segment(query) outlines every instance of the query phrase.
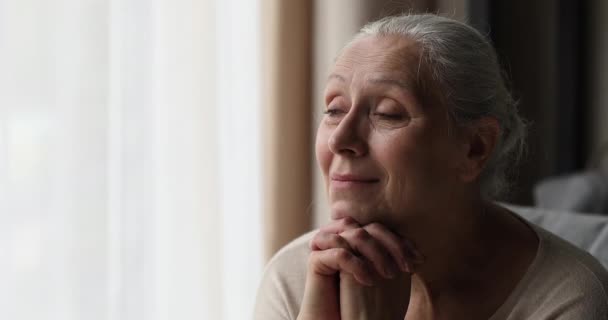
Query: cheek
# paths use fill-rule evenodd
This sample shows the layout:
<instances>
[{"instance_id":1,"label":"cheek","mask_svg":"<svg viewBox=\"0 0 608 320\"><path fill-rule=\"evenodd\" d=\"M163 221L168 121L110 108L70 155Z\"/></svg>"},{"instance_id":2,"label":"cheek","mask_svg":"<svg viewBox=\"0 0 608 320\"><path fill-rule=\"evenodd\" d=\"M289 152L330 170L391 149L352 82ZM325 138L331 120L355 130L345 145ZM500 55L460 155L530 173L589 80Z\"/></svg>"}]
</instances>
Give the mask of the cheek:
<instances>
[{"instance_id":1,"label":"cheek","mask_svg":"<svg viewBox=\"0 0 608 320\"><path fill-rule=\"evenodd\" d=\"M395 196L403 195L408 186L416 185L420 186L423 173L427 171L425 167L427 164L424 160L424 150L417 149L415 146L404 144L399 145L393 145L393 147L382 150L382 158L379 162L383 164L384 169L388 179L389 184L387 185L389 194Z\"/></svg>"},{"instance_id":2,"label":"cheek","mask_svg":"<svg viewBox=\"0 0 608 320\"><path fill-rule=\"evenodd\" d=\"M437 152L435 142L427 136L413 132L409 132L412 133L384 144L382 149L378 150L379 163L383 166L388 179L387 192L387 196L393 200L400 199L409 198L415 194L419 196L426 190L432 190L433 186L437 184L438 180L442 180L445 173L444 163L449 159L443 159Z\"/></svg>"},{"instance_id":3,"label":"cheek","mask_svg":"<svg viewBox=\"0 0 608 320\"><path fill-rule=\"evenodd\" d=\"M331 161L333 155L328 146L329 132L321 126L318 128L315 145L315 151L317 163L319 167L323 173L325 177L327 177Z\"/></svg>"},{"instance_id":4,"label":"cheek","mask_svg":"<svg viewBox=\"0 0 608 320\"><path fill-rule=\"evenodd\" d=\"M391 180L390 188L391 196L398 198L405 196L408 198L428 199L438 196L446 190L451 188L457 176L457 171L453 167L457 160L456 156L452 153L451 147L442 143L444 141L439 141L431 139L421 139L413 143L406 143L397 148L390 150L386 150L387 154L386 168Z\"/></svg>"}]
</instances>

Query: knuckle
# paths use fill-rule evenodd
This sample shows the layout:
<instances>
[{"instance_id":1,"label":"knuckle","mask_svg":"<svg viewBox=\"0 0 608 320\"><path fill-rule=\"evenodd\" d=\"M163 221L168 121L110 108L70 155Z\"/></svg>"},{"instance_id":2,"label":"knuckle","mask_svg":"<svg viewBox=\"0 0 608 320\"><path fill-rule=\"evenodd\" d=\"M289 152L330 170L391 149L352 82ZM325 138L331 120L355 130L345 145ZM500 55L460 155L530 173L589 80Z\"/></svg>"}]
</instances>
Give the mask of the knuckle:
<instances>
[{"instance_id":1,"label":"knuckle","mask_svg":"<svg viewBox=\"0 0 608 320\"><path fill-rule=\"evenodd\" d=\"M315 247L314 236L312 239L308 241L308 245L309 249L313 249Z\"/></svg>"},{"instance_id":2,"label":"knuckle","mask_svg":"<svg viewBox=\"0 0 608 320\"><path fill-rule=\"evenodd\" d=\"M351 259L351 255L346 249L340 248L338 248L333 251L334 258L340 261L347 261Z\"/></svg>"},{"instance_id":3,"label":"knuckle","mask_svg":"<svg viewBox=\"0 0 608 320\"><path fill-rule=\"evenodd\" d=\"M318 232L310 239L309 243L311 243L311 244L317 241L318 241L321 236L321 232Z\"/></svg>"},{"instance_id":4,"label":"knuckle","mask_svg":"<svg viewBox=\"0 0 608 320\"><path fill-rule=\"evenodd\" d=\"M308 265L311 265L317 263L319 260L319 256L318 258L319 252L317 251L313 251L309 254L308 259Z\"/></svg>"},{"instance_id":5,"label":"knuckle","mask_svg":"<svg viewBox=\"0 0 608 320\"><path fill-rule=\"evenodd\" d=\"M314 240L318 240L323 239L326 237L327 233L328 232L322 231L318 231L320 232L317 232L313 238Z\"/></svg>"},{"instance_id":6,"label":"knuckle","mask_svg":"<svg viewBox=\"0 0 608 320\"><path fill-rule=\"evenodd\" d=\"M349 221L350 218L342 218L338 223L339 228L343 230L348 229L348 227L352 224Z\"/></svg>"},{"instance_id":7,"label":"knuckle","mask_svg":"<svg viewBox=\"0 0 608 320\"><path fill-rule=\"evenodd\" d=\"M366 240L369 238L369 234L368 233L365 229L361 228L357 228L359 229L354 230L352 234L353 238L356 240Z\"/></svg>"},{"instance_id":8,"label":"knuckle","mask_svg":"<svg viewBox=\"0 0 608 320\"><path fill-rule=\"evenodd\" d=\"M311 248L316 247L317 244L323 240L324 236L325 236L323 232L319 231L321 232L318 232L313 236L309 242L309 247Z\"/></svg>"},{"instance_id":9,"label":"knuckle","mask_svg":"<svg viewBox=\"0 0 608 320\"><path fill-rule=\"evenodd\" d=\"M383 232L384 230L383 226L379 223L375 222L370 224L369 224L364 228L367 230L371 232Z\"/></svg>"},{"instance_id":10,"label":"knuckle","mask_svg":"<svg viewBox=\"0 0 608 320\"><path fill-rule=\"evenodd\" d=\"M349 216L342 218L341 221L342 226L349 226L355 224L355 220L351 217L347 217Z\"/></svg>"},{"instance_id":11,"label":"knuckle","mask_svg":"<svg viewBox=\"0 0 608 320\"><path fill-rule=\"evenodd\" d=\"M336 234L332 234L328 235L329 239L334 246L336 246L342 243L343 242L343 238L340 236Z\"/></svg>"}]
</instances>

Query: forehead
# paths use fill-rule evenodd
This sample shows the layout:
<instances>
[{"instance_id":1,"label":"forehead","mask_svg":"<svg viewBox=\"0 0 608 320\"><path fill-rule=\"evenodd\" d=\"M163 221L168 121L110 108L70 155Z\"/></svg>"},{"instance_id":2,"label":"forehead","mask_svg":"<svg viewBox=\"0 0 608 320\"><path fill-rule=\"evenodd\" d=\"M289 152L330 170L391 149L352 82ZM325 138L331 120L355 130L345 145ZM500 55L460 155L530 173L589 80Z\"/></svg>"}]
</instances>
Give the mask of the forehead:
<instances>
[{"instance_id":1,"label":"forehead","mask_svg":"<svg viewBox=\"0 0 608 320\"><path fill-rule=\"evenodd\" d=\"M397 75L403 80L408 81L411 77L415 75L419 68L419 51L418 46L413 40L400 36L388 35L390 36L367 36L357 40L347 46L336 60L332 72L349 78L354 77L360 77L364 78L368 75L375 74L384 74Z\"/></svg>"}]
</instances>

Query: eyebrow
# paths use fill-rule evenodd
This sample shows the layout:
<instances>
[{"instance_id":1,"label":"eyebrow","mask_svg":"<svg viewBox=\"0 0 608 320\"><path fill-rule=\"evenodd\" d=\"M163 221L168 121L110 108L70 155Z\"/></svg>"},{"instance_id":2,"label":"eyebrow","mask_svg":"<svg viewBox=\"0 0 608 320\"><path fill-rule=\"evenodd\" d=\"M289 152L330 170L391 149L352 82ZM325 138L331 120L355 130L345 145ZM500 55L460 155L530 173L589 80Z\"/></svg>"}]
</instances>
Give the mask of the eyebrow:
<instances>
[{"instance_id":1,"label":"eyebrow","mask_svg":"<svg viewBox=\"0 0 608 320\"><path fill-rule=\"evenodd\" d=\"M385 78L369 78L368 82L376 84L382 84L396 86L407 89L412 87L409 85L404 81L399 79ZM335 73L333 73L328 76L328 80L335 79L336 79L342 82L346 82L346 81L345 77Z\"/></svg>"},{"instance_id":2,"label":"eyebrow","mask_svg":"<svg viewBox=\"0 0 608 320\"><path fill-rule=\"evenodd\" d=\"M336 79L342 82L346 82L345 78L342 76L338 74L334 73L333 73L328 76L328 80L335 79Z\"/></svg>"},{"instance_id":3,"label":"eyebrow","mask_svg":"<svg viewBox=\"0 0 608 320\"><path fill-rule=\"evenodd\" d=\"M381 78L372 78L368 80L368 81L372 83L379 84L384 84L396 86L407 89L411 87L405 82L405 81L397 79Z\"/></svg>"}]
</instances>

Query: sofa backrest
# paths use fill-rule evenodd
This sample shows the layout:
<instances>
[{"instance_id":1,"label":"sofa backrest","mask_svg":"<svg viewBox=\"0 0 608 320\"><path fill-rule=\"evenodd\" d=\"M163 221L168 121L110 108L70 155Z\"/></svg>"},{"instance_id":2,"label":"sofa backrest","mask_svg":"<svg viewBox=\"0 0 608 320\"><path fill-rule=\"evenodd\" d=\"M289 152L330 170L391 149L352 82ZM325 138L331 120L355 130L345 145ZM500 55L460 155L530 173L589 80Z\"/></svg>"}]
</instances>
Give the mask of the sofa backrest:
<instances>
[{"instance_id":1,"label":"sofa backrest","mask_svg":"<svg viewBox=\"0 0 608 320\"><path fill-rule=\"evenodd\" d=\"M563 238L596 257L604 267L608 269L608 216L550 210L538 208L518 206L507 204L502 204L527 220Z\"/></svg>"}]
</instances>

